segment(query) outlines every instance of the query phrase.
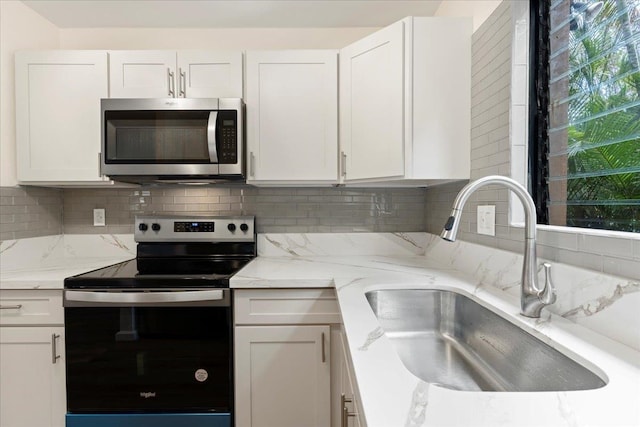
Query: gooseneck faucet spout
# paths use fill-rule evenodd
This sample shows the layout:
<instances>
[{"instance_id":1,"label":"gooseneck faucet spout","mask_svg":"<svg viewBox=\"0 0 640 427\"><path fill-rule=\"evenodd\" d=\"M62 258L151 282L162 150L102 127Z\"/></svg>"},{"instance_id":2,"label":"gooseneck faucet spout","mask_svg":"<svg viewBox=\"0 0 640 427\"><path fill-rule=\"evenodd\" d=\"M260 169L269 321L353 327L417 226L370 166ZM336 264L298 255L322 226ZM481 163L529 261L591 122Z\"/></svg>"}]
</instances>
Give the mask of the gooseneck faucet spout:
<instances>
[{"instance_id":1,"label":"gooseneck faucet spout","mask_svg":"<svg viewBox=\"0 0 640 427\"><path fill-rule=\"evenodd\" d=\"M543 288L538 285L536 245L536 211L535 204L525 188L519 183L508 177L494 175L481 178L466 185L458 194L454 202L453 210L444 227L441 236L445 240L453 242L456 238L463 208L470 195L480 188L492 184L502 185L513 191L524 206L525 214L525 242L523 266L521 284L521 314L528 317L539 318L542 308L555 302L556 298L555 289L551 283L550 264L544 264L546 279Z\"/></svg>"}]
</instances>

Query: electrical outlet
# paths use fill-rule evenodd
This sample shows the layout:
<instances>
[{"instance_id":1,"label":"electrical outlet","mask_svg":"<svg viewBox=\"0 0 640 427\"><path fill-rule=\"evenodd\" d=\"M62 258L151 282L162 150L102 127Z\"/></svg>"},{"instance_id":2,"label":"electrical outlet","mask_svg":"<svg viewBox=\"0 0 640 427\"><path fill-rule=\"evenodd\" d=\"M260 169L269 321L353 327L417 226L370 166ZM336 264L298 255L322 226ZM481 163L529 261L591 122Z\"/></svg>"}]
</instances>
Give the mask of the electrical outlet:
<instances>
[{"instance_id":1,"label":"electrical outlet","mask_svg":"<svg viewBox=\"0 0 640 427\"><path fill-rule=\"evenodd\" d=\"M102 209L93 209L93 225L96 226L104 226L106 225L105 216L105 209L100 208Z\"/></svg>"},{"instance_id":2,"label":"electrical outlet","mask_svg":"<svg viewBox=\"0 0 640 427\"><path fill-rule=\"evenodd\" d=\"M477 211L477 233L480 234L492 236L495 236L495 205L488 205L484 206L478 206Z\"/></svg>"}]
</instances>

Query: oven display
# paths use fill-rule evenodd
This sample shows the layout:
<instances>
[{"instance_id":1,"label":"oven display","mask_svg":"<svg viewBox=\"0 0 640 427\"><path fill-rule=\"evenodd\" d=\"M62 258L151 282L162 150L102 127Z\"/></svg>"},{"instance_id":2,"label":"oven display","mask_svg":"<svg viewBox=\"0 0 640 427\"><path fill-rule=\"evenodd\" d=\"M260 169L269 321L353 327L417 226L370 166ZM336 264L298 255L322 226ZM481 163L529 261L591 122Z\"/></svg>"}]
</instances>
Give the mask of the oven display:
<instances>
[{"instance_id":1,"label":"oven display","mask_svg":"<svg viewBox=\"0 0 640 427\"><path fill-rule=\"evenodd\" d=\"M174 222L174 232L214 232L214 222Z\"/></svg>"}]
</instances>

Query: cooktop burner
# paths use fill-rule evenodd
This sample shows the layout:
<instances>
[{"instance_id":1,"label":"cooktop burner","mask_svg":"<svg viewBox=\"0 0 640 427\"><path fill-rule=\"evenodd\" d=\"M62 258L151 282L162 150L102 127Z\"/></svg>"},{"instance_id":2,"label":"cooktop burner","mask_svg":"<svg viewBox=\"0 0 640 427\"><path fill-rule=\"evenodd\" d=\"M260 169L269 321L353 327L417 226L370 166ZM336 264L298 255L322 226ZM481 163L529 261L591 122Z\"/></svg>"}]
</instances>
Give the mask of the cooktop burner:
<instances>
[{"instance_id":1,"label":"cooktop burner","mask_svg":"<svg viewBox=\"0 0 640 427\"><path fill-rule=\"evenodd\" d=\"M137 258L65 279L65 289L108 289L127 288L144 289L167 288L228 288L230 278L256 256L254 217L208 217L204 218L164 217L145 217L136 219Z\"/></svg>"}]
</instances>

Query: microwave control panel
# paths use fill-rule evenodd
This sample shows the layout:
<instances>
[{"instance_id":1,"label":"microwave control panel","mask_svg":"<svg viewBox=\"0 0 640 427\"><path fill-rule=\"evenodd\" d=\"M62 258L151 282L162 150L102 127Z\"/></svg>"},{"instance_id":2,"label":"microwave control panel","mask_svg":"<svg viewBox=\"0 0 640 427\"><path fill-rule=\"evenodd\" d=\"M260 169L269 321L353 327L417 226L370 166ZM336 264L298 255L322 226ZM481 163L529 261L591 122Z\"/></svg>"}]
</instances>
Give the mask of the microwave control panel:
<instances>
[{"instance_id":1,"label":"microwave control panel","mask_svg":"<svg viewBox=\"0 0 640 427\"><path fill-rule=\"evenodd\" d=\"M217 123L218 134L217 138L219 142L218 149L218 158L220 164L234 164L238 162L238 147L237 111L225 110L218 112Z\"/></svg>"}]
</instances>

